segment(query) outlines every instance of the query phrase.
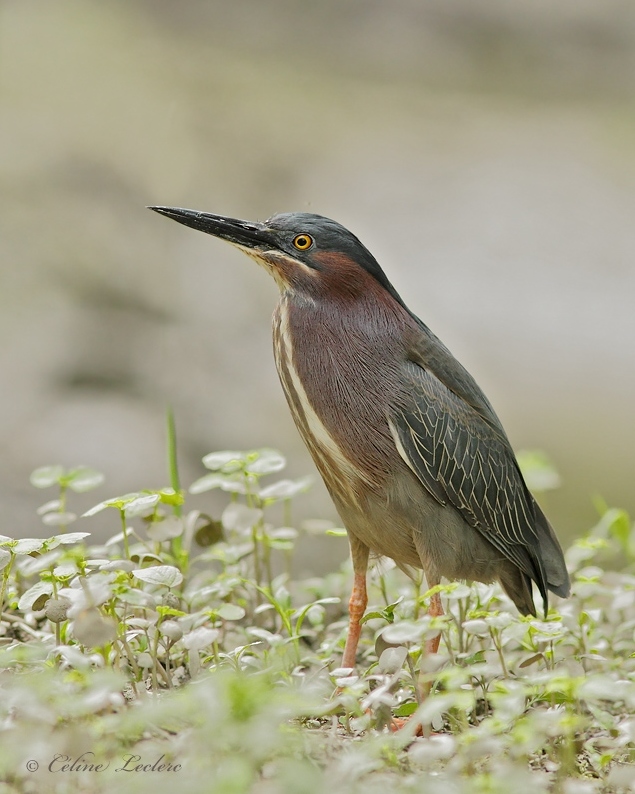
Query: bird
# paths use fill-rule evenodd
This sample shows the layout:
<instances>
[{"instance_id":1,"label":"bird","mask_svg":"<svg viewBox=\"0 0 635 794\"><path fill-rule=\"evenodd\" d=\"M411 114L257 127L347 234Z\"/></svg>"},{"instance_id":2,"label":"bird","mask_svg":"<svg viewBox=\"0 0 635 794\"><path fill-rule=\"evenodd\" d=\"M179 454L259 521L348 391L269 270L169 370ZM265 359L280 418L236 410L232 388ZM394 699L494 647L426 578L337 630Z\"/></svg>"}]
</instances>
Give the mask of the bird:
<instances>
[{"instance_id":1,"label":"bird","mask_svg":"<svg viewBox=\"0 0 635 794\"><path fill-rule=\"evenodd\" d=\"M329 218L305 212L277 213L264 222L252 222L185 208L150 206L153 211L234 245L261 265L276 281L280 293L273 317L273 342L275 363L291 414L347 530L353 569L348 628L341 665L345 668L355 668L363 616L368 605L367 574L370 557L389 557L407 573L422 569L431 592L428 613L432 616L444 615L438 587L442 580L498 581L522 615L536 615L532 582L542 597L545 617L548 611L548 590L563 598L569 595L570 584L562 549L552 527L527 487L510 442L498 416L478 384L433 332L408 308L373 255L351 231ZM439 636L426 642L426 652L438 652Z\"/></svg>"}]
</instances>

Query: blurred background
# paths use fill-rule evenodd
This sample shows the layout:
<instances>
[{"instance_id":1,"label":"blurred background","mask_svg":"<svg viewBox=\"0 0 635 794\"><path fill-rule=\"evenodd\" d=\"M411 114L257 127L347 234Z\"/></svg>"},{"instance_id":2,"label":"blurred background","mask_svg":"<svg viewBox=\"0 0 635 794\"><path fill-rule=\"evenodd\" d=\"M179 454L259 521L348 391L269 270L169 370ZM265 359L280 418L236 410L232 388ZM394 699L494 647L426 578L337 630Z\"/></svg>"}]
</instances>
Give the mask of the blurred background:
<instances>
[{"instance_id":1,"label":"blurred background","mask_svg":"<svg viewBox=\"0 0 635 794\"><path fill-rule=\"evenodd\" d=\"M269 332L277 288L267 275L233 248L146 211L147 203L190 207L255 220L280 211L309 211L333 217L354 231L372 251L410 307L439 335L485 389L517 448L541 448L553 459L564 484L544 505L564 541L585 532L597 520L592 495L635 512L633 473L635 382L635 5L616 0L533 0L348 0L244 0L240 2L148 0L1 0L0 13L0 497L3 507L0 535L47 534L33 510L53 494L29 486L30 470L45 464L90 465L107 474L100 490L74 499L81 508L125 491L167 485L164 422L166 403L175 407L183 482L187 485L204 472L200 459L208 451L272 446L288 455L290 477L315 471L293 426L274 369ZM297 517L337 517L316 474L315 487L296 504ZM199 507L217 497L196 496Z\"/></svg>"}]
</instances>

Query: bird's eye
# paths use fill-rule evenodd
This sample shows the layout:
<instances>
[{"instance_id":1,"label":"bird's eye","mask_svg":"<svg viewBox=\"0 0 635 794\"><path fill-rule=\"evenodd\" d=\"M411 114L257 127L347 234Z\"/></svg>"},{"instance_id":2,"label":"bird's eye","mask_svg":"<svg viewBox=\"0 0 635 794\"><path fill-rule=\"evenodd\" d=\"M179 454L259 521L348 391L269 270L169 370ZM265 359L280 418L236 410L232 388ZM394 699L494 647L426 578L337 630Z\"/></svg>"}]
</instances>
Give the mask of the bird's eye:
<instances>
[{"instance_id":1,"label":"bird's eye","mask_svg":"<svg viewBox=\"0 0 635 794\"><path fill-rule=\"evenodd\" d=\"M313 244L313 239L310 235L306 234L300 234L295 237L293 241L293 245L300 251L304 251L310 248Z\"/></svg>"}]
</instances>

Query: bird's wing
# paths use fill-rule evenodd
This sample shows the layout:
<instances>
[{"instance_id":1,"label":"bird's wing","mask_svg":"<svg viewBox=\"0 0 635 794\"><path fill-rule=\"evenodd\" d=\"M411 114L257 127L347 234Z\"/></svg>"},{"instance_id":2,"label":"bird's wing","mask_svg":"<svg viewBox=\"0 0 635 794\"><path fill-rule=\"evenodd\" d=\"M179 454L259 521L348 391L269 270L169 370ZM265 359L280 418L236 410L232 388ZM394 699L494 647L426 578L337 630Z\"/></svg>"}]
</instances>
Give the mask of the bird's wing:
<instances>
[{"instance_id":1,"label":"bird's wing","mask_svg":"<svg viewBox=\"0 0 635 794\"><path fill-rule=\"evenodd\" d=\"M538 549L539 541L535 526L536 518L533 499L528 491L518 467L513 451L497 416L475 381L434 335L424 326L410 344L404 370L408 385L390 418L391 428L401 456L433 497L442 504L452 504L471 526L483 534L496 548L536 582L542 594L546 599L547 580Z\"/></svg>"}]
</instances>

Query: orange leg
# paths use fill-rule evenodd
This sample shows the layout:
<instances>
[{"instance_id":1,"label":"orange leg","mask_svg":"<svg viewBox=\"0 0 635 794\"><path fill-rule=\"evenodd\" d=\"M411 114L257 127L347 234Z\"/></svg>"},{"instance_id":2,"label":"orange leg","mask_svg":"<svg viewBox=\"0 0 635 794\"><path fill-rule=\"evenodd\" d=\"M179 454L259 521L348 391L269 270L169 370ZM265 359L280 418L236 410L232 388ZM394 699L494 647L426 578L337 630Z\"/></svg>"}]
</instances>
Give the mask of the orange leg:
<instances>
[{"instance_id":1,"label":"orange leg","mask_svg":"<svg viewBox=\"0 0 635 794\"><path fill-rule=\"evenodd\" d=\"M366 577L369 553L369 549L350 534L349 539L354 572L354 582L349 604L349 625L346 643L342 661L342 668L355 668L356 653L361 631L361 621L367 606L368 601L366 585Z\"/></svg>"},{"instance_id":2,"label":"orange leg","mask_svg":"<svg viewBox=\"0 0 635 794\"><path fill-rule=\"evenodd\" d=\"M444 614L439 593L435 593L431 598L430 604L428 610L428 614L432 617L438 617L444 615ZM440 642L441 636L440 633L438 636L425 642L425 655L436 653L437 654Z\"/></svg>"},{"instance_id":3,"label":"orange leg","mask_svg":"<svg viewBox=\"0 0 635 794\"><path fill-rule=\"evenodd\" d=\"M430 604L428 608L428 614L432 617L436 617L444 615L440 596L437 592L431 598ZM417 699L420 702L426 699L430 693L432 682L426 679L422 676L424 680L419 682L417 687L418 691ZM437 653L439 647L441 635L425 641L424 648L424 656ZM403 719L393 718L390 727L394 731L400 730L411 722L412 718ZM430 736L430 726L424 726L417 723L414 736Z\"/></svg>"},{"instance_id":4,"label":"orange leg","mask_svg":"<svg viewBox=\"0 0 635 794\"><path fill-rule=\"evenodd\" d=\"M431 597L430 604L428 608L428 614L432 617L438 617L444 615L439 592ZM432 639L425 640L423 651L424 658L432 654L436 654L438 652L441 636L440 634ZM432 681L426 678L425 674L422 674L422 679L419 683L419 696L420 700L425 700L430 693L432 686Z\"/></svg>"}]
</instances>

